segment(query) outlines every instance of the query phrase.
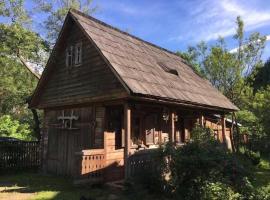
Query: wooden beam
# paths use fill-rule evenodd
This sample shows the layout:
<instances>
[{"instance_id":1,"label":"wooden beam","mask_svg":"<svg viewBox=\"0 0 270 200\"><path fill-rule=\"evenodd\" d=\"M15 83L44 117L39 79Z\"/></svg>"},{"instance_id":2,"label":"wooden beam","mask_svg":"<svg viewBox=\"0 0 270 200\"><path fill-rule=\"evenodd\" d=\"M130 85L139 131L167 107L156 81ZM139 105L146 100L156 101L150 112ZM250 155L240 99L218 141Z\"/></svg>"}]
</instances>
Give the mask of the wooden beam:
<instances>
[{"instance_id":1,"label":"wooden beam","mask_svg":"<svg viewBox=\"0 0 270 200\"><path fill-rule=\"evenodd\" d=\"M201 127L204 127L204 123L205 119L204 121L204 116L201 114L199 118L199 123Z\"/></svg>"},{"instance_id":2,"label":"wooden beam","mask_svg":"<svg viewBox=\"0 0 270 200\"><path fill-rule=\"evenodd\" d=\"M224 113L221 117L221 121L222 131L222 140L223 144L226 144L226 121Z\"/></svg>"},{"instance_id":3,"label":"wooden beam","mask_svg":"<svg viewBox=\"0 0 270 200\"><path fill-rule=\"evenodd\" d=\"M39 80L41 76L41 75L34 71L27 63L21 55L19 49L17 52L17 56L25 67L26 67L29 72L34 75L34 77L38 79Z\"/></svg>"},{"instance_id":4,"label":"wooden beam","mask_svg":"<svg viewBox=\"0 0 270 200\"><path fill-rule=\"evenodd\" d=\"M125 135L125 139L124 156L124 160L125 174L125 178L126 180L129 176L129 171L128 158L129 158L131 142L130 143L131 137L131 110L130 106L126 103L124 106L124 121Z\"/></svg>"},{"instance_id":5,"label":"wooden beam","mask_svg":"<svg viewBox=\"0 0 270 200\"><path fill-rule=\"evenodd\" d=\"M174 121L175 117L175 113L173 112L172 111L170 118L171 118L170 122L171 120L171 128L170 137L169 138L171 143L172 141L172 144L175 140L175 119Z\"/></svg>"}]
</instances>

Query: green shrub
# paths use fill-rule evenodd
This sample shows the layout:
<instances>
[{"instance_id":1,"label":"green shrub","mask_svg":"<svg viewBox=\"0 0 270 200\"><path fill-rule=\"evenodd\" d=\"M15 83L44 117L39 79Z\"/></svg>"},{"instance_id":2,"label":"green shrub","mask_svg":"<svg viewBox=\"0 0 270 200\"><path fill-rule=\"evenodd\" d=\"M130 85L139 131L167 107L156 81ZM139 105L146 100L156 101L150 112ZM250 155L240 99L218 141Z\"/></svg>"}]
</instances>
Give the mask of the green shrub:
<instances>
[{"instance_id":1,"label":"green shrub","mask_svg":"<svg viewBox=\"0 0 270 200\"><path fill-rule=\"evenodd\" d=\"M30 128L28 124L20 123L19 121L12 119L13 118L9 115L4 115L0 117L0 136L5 137L12 137L17 138L23 140L31 140L33 139L31 133Z\"/></svg>"},{"instance_id":2,"label":"green shrub","mask_svg":"<svg viewBox=\"0 0 270 200\"><path fill-rule=\"evenodd\" d=\"M245 155L251 160L254 165L258 165L260 162L260 153L258 152L256 152L249 150L246 149L245 151Z\"/></svg>"},{"instance_id":3,"label":"green shrub","mask_svg":"<svg viewBox=\"0 0 270 200\"><path fill-rule=\"evenodd\" d=\"M168 197L172 197L176 199L181 199L216 200L214 199L235 200L250 199L258 200L262 199L259 194L254 188L249 180L251 176L250 165L251 167L249 160L242 156L240 160L240 155L231 153L224 145L213 139L211 132L205 128L196 127L189 142L185 145L179 148L169 143L159 149L159 151L155 159L157 170L143 171L136 179L152 192L157 193L162 193Z\"/></svg>"}]
</instances>

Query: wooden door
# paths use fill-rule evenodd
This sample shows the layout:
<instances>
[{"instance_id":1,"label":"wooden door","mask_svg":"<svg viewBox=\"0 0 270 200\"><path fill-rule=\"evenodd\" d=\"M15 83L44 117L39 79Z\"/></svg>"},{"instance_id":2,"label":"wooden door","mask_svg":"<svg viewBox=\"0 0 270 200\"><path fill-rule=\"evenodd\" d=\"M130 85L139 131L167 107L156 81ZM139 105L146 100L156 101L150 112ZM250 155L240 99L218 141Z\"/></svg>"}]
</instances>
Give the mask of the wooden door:
<instances>
[{"instance_id":1,"label":"wooden door","mask_svg":"<svg viewBox=\"0 0 270 200\"><path fill-rule=\"evenodd\" d=\"M55 174L71 176L74 174L75 166L75 153L86 149L90 149L93 145L95 137L93 137L94 122L93 109L91 106L86 108L66 109L63 115L63 110L59 110L51 111L47 112L46 116L49 124L48 133L48 154L46 163L48 172L55 173ZM62 120L59 120L59 116L64 116L67 118L66 121L68 121L68 118L73 115L78 120L74 120L71 128L68 123L63 126Z\"/></svg>"}]
</instances>

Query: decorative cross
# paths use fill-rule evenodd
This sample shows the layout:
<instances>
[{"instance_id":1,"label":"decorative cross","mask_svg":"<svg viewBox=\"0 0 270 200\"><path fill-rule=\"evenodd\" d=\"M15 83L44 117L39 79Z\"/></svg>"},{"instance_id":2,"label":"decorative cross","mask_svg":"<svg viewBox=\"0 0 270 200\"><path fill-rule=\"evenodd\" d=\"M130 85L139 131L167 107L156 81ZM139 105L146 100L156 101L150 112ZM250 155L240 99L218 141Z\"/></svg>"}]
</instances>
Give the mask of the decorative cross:
<instances>
[{"instance_id":1,"label":"decorative cross","mask_svg":"<svg viewBox=\"0 0 270 200\"><path fill-rule=\"evenodd\" d=\"M56 119L61 120L62 120L62 128L66 128L70 129L75 128L71 125L73 124L73 120L78 120L79 118L78 116L74 116L74 112L75 111L71 110L71 115L69 116L65 116L65 112L64 109L62 112L62 116L60 116Z\"/></svg>"}]
</instances>

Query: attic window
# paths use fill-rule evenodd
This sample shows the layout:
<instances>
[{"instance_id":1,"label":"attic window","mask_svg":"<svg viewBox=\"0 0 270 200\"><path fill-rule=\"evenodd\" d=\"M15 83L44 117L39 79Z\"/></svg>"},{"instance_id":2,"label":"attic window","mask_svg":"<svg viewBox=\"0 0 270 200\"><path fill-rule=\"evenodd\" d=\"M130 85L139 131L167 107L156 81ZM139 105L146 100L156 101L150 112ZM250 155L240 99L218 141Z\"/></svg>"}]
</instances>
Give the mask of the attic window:
<instances>
[{"instance_id":1,"label":"attic window","mask_svg":"<svg viewBox=\"0 0 270 200\"><path fill-rule=\"evenodd\" d=\"M73 63L73 46L69 46L68 48L67 46L66 53L66 67L71 67Z\"/></svg>"},{"instance_id":2,"label":"attic window","mask_svg":"<svg viewBox=\"0 0 270 200\"><path fill-rule=\"evenodd\" d=\"M166 72L174 75L179 76L178 71L176 69L168 67L168 65L167 65L163 62L157 62L158 65Z\"/></svg>"},{"instance_id":3,"label":"attic window","mask_svg":"<svg viewBox=\"0 0 270 200\"><path fill-rule=\"evenodd\" d=\"M77 43L75 46L75 65L77 65L77 66L81 64L82 58L82 43L80 42L81 43Z\"/></svg>"},{"instance_id":4,"label":"attic window","mask_svg":"<svg viewBox=\"0 0 270 200\"><path fill-rule=\"evenodd\" d=\"M79 66L82 62L82 43L80 42L78 43L76 43L73 47L72 45L67 47L66 52L66 67Z\"/></svg>"}]
</instances>

